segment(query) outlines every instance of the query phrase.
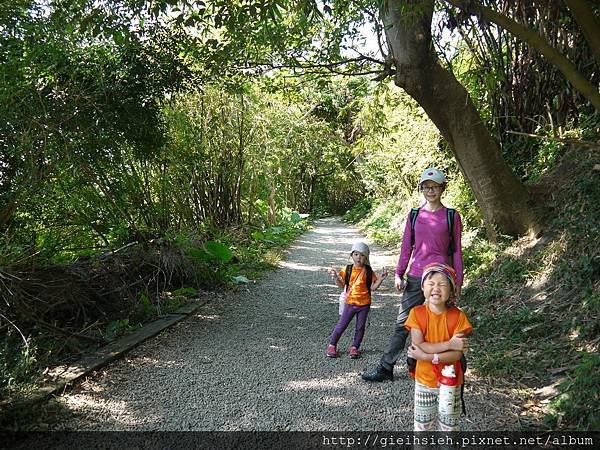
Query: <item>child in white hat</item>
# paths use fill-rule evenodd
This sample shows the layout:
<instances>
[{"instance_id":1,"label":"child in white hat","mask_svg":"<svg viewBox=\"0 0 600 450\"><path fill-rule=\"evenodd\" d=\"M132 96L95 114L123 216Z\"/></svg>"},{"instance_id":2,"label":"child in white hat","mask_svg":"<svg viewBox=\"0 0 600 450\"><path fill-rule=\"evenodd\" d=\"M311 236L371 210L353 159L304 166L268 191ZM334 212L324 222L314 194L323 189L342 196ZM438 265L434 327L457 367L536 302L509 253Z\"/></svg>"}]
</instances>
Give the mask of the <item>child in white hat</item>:
<instances>
[{"instance_id":1,"label":"child in white hat","mask_svg":"<svg viewBox=\"0 0 600 450\"><path fill-rule=\"evenodd\" d=\"M338 273L334 268L330 268L329 272L337 286L344 289L343 295L345 299L339 320L332 333L326 353L327 356L333 358L337 357L337 344L341 336L356 315L355 335L352 346L349 351L350 357L354 359L360 357L359 349L363 338L371 303L371 292L377 290L383 280L387 277L388 273L386 268L378 278L370 266L369 257L370 251L368 245L361 241L356 241L352 247L350 255L353 263Z\"/></svg>"}]
</instances>

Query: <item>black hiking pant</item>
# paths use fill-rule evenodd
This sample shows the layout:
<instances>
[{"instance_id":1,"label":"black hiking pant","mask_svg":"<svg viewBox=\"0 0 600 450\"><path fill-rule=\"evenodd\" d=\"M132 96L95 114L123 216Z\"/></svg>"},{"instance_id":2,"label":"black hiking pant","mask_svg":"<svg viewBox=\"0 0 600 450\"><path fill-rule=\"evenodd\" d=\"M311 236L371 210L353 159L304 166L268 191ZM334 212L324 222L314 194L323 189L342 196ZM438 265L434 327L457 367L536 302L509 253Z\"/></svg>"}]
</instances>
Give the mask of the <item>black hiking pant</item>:
<instances>
[{"instance_id":1,"label":"black hiking pant","mask_svg":"<svg viewBox=\"0 0 600 450\"><path fill-rule=\"evenodd\" d=\"M380 365L389 371L393 371L395 365L401 353L404 349L409 332L404 326L411 309L416 306L423 304L425 299L421 287L421 282L420 278L409 276L407 278L407 285L402 296L401 302L393 333L380 361Z\"/></svg>"}]
</instances>

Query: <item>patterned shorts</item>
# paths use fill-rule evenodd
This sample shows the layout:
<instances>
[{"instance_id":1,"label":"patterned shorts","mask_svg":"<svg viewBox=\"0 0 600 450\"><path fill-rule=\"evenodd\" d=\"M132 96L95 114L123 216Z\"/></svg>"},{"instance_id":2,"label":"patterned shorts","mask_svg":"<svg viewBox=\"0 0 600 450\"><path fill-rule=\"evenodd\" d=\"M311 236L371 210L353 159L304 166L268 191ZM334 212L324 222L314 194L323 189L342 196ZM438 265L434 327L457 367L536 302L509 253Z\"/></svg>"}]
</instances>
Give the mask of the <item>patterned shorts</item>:
<instances>
[{"instance_id":1,"label":"patterned shorts","mask_svg":"<svg viewBox=\"0 0 600 450\"><path fill-rule=\"evenodd\" d=\"M440 404L439 399L439 389L426 386L418 382L415 382L414 413L414 431L436 431L436 415L437 417L437 431L459 431L460 427L459 421L460 417L460 386L455 389L452 397L447 405Z\"/></svg>"}]
</instances>

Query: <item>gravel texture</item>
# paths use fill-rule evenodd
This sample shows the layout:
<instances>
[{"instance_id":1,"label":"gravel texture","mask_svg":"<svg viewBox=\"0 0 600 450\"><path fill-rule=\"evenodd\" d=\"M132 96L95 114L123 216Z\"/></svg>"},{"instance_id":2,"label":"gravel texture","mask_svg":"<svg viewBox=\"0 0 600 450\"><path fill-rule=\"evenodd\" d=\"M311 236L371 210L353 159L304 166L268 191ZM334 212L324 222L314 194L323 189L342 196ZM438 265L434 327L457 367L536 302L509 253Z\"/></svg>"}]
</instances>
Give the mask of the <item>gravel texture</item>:
<instances>
[{"instance_id":1,"label":"gravel texture","mask_svg":"<svg viewBox=\"0 0 600 450\"><path fill-rule=\"evenodd\" d=\"M366 383L358 375L376 365L393 329L399 296L393 288L393 276L389 277L375 294L360 358L353 360L344 351L351 345L354 323L346 330L338 346L341 356L335 360L324 357L328 338L338 318L338 291L325 270L332 265L339 269L350 262L349 251L355 239L362 238L358 231L335 219L324 219L316 222L315 227L295 241L276 270L258 282L246 285L237 291L214 295L214 299L188 318L132 351L124 358L82 383L58 400L75 414L57 428L76 430L168 430L321 431L412 430L413 381L408 376L404 362L397 364L394 382ZM468 412L462 423L463 430L519 430L517 412L507 395L480 380L470 371L465 396ZM393 270L398 254L371 245L371 264L378 274L385 264Z\"/></svg>"}]
</instances>

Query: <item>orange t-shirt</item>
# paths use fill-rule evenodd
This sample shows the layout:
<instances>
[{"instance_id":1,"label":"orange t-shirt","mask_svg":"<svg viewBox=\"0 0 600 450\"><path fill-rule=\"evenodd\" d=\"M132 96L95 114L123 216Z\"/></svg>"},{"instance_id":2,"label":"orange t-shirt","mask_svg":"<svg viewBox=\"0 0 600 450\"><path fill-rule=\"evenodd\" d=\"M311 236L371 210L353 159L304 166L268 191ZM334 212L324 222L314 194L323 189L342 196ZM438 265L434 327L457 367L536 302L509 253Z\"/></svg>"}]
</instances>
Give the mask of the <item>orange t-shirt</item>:
<instances>
[{"instance_id":1,"label":"orange t-shirt","mask_svg":"<svg viewBox=\"0 0 600 450\"><path fill-rule=\"evenodd\" d=\"M424 342L435 343L440 343L450 340L452 336L449 335L447 321L447 311L438 315L431 311L426 303L427 327L424 337ZM417 364L415 374L415 379L420 383L433 388L438 388L436 372L431 361L417 360ZM461 309L454 332L454 335L461 333L469 333L474 329L463 311ZM406 329L416 328L421 329L417 320L414 307L410 312L405 324ZM460 386L463 382L463 374L459 372L457 383ZM438 368L441 370L443 364L441 363Z\"/></svg>"},{"instance_id":2,"label":"orange t-shirt","mask_svg":"<svg viewBox=\"0 0 600 450\"><path fill-rule=\"evenodd\" d=\"M359 306L371 305L371 297L366 284L366 268L360 269L353 266L348 288L353 286L352 290L344 303ZM346 270L345 268L340 271L340 276L345 280ZM372 278L372 283L377 282L377 276L373 271ZM355 283L356 278L360 276L359 280Z\"/></svg>"}]
</instances>

